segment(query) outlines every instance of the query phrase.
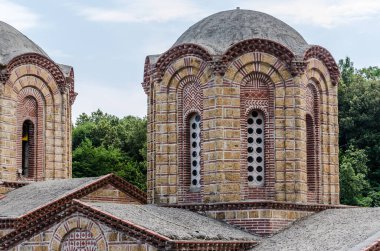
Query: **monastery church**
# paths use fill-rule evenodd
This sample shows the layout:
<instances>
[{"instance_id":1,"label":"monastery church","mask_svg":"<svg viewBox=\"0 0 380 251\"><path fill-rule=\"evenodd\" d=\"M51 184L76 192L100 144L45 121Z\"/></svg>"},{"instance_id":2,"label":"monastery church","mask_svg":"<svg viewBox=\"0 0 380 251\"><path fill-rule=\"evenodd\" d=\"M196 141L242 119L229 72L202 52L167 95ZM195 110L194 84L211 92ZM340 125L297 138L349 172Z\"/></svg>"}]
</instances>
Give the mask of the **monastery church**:
<instances>
[{"instance_id":1,"label":"monastery church","mask_svg":"<svg viewBox=\"0 0 380 251\"><path fill-rule=\"evenodd\" d=\"M72 123L72 107L76 97L73 68L53 61L39 46L7 23L0 23L0 250L25 251L122 251L191 250L195 251L282 250L380 250L380 209L347 207L339 204L338 106L337 93L340 75L337 64L329 51L318 45L310 45L296 30L272 16L260 12L238 9L216 13L203 19L184 32L167 52L146 57L142 86L147 96L148 110L148 151L147 192L143 192L126 181L112 174L100 177L72 178Z\"/></svg>"}]
</instances>

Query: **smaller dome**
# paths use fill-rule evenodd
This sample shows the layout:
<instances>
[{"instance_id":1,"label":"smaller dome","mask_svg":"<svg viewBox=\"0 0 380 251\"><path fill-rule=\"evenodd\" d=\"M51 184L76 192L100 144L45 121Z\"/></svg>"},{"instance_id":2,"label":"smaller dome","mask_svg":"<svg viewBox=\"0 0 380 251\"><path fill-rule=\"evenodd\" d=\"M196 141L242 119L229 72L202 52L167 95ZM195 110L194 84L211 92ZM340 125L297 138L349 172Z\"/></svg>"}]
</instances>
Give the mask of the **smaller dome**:
<instances>
[{"instance_id":1,"label":"smaller dome","mask_svg":"<svg viewBox=\"0 0 380 251\"><path fill-rule=\"evenodd\" d=\"M9 63L12 59L20 55L27 53L37 53L47 57L49 56L37 45L27 37L23 34L13 27L4 22L0 21L0 65L5 65Z\"/></svg>"},{"instance_id":2,"label":"smaller dome","mask_svg":"<svg viewBox=\"0 0 380 251\"><path fill-rule=\"evenodd\" d=\"M212 54L217 55L221 55L230 47L234 44L245 40L257 38L270 40L278 43L286 47L296 55L302 55L305 50L309 47L307 43L301 35L294 29L280 20L274 17L264 13L248 10L236 9L217 13L203 19L192 26L182 34L173 46L187 43L191 43L199 45L207 49Z\"/></svg>"}]
</instances>

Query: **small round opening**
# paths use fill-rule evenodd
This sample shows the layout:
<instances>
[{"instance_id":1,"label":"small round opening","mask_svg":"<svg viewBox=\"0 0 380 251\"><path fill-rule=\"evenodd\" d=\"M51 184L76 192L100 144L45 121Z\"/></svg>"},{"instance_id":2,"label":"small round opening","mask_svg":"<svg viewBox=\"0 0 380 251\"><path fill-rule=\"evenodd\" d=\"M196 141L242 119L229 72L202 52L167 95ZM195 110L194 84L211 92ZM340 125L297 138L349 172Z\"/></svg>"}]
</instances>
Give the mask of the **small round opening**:
<instances>
[{"instance_id":1,"label":"small round opening","mask_svg":"<svg viewBox=\"0 0 380 251\"><path fill-rule=\"evenodd\" d=\"M251 125L252 123L253 125L253 121L254 122L252 118L249 118L247 121L247 123Z\"/></svg>"},{"instance_id":2,"label":"small round opening","mask_svg":"<svg viewBox=\"0 0 380 251\"><path fill-rule=\"evenodd\" d=\"M251 176L248 176L248 181L251 182L253 181L253 176L249 175Z\"/></svg>"},{"instance_id":3,"label":"small round opening","mask_svg":"<svg viewBox=\"0 0 380 251\"><path fill-rule=\"evenodd\" d=\"M256 177L257 181L260 182L263 180L263 177L260 175Z\"/></svg>"},{"instance_id":4,"label":"small round opening","mask_svg":"<svg viewBox=\"0 0 380 251\"><path fill-rule=\"evenodd\" d=\"M192 173L193 176L197 176L198 173L197 170L193 170Z\"/></svg>"},{"instance_id":5,"label":"small round opening","mask_svg":"<svg viewBox=\"0 0 380 251\"><path fill-rule=\"evenodd\" d=\"M261 166L257 166L256 171L258 172L262 172L263 171L263 167Z\"/></svg>"},{"instance_id":6,"label":"small round opening","mask_svg":"<svg viewBox=\"0 0 380 251\"><path fill-rule=\"evenodd\" d=\"M251 137L248 138L248 143L253 143L253 138Z\"/></svg>"},{"instance_id":7,"label":"small round opening","mask_svg":"<svg viewBox=\"0 0 380 251\"><path fill-rule=\"evenodd\" d=\"M257 111L253 111L252 114L253 117L257 117L258 116L258 112Z\"/></svg>"},{"instance_id":8,"label":"small round opening","mask_svg":"<svg viewBox=\"0 0 380 251\"><path fill-rule=\"evenodd\" d=\"M248 134L252 134L254 130L252 129L254 128L248 128Z\"/></svg>"},{"instance_id":9,"label":"small round opening","mask_svg":"<svg viewBox=\"0 0 380 251\"><path fill-rule=\"evenodd\" d=\"M263 121L261 120L263 119L257 119L256 122L258 125L261 125Z\"/></svg>"},{"instance_id":10,"label":"small round opening","mask_svg":"<svg viewBox=\"0 0 380 251\"><path fill-rule=\"evenodd\" d=\"M256 131L257 134L261 134L262 133L262 129L261 128L257 128Z\"/></svg>"},{"instance_id":11,"label":"small round opening","mask_svg":"<svg viewBox=\"0 0 380 251\"><path fill-rule=\"evenodd\" d=\"M261 158L260 156L256 158L256 161L259 163L263 162L262 161L262 156Z\"/></svg>"},{"instance_id":12,"label":"small round opening","mask_svg":"<svg viewBox=\"0 0 380 251\"><path fill-rule=\"evenodd\" d=\"M197 142L194 141L192 144L192 147L195 148L197 147Z\"/></svg>"},{"instance_id":13,"label":"small round opening","mask_svg":"<svg viewBox=\"0 0 380 251\"><path fill-rule=\"evenodd\" d=\"M195 121L198 122L199 122L201 118L199 117L201 116L197 115L195 117Z\"/></svg>"},{"instance_id":14,"label":"small round opening","mask_svg":"<svg viewBox=\"0 0 380 251\"><path fill-rule=\"evenodd\" d=\"M196 157L197 156L197 152L195 151L193 151L192 154L193 157Z\"/></svg>"},{"instance_id":15,"label":"small round opening","mask_svg":"<svg viewBox=\"0 0 380 251\"><path fill-rule=\"evenodd\" d=\"M261 144L262 142L262 138L257 138L256 141L256 143Z\"/></svg>"},{"instance_id":16,"label":"small round opening","mask_svg":"<svg viewBox=\"0 0 380 251\"><path fill-rule=\"evenodd\" d=\"M198 163L195 159L192 163L193 166L196 167Z\"/></svg>"},{"instance_id":17,"label":"small round opening","mask_svg":"<svg viewBox=\"0 0 380 251\"><path fill-rule=\"evenodd\" d=\"M261 153L262 152L262 148L261 147L257 147L256 150L257 153Z\"/></svg>"},{"instance_id":18,"label":"small round opening","mask_svg":"<svg viewBox=\"0 0 380 251\"><path fill-rule=\"evenodd\" d=\"M192 134L192 138L195 139L197 137L197 133L193 132Z\"/></svg>"},{"instance_id":19,"label":"small round opening","mask_svg":"<svg viewBox=\"0 0 380 251\"><path fill-rule=\"evenodd\" d=\"M254 152L253 151L253 147L248 147L247 151L250 153Z\"/></svg>"},{"instance_id":20,"label":"small round opening","mask_svg":"<svg viewBox=\"0 0 380 251\"><path fill-rule=\"evenodd\" d=\"M197 124L196 123L192 123L192 129L196 129L197 128Z\"/></svg>"},{"instance_id":21,"label":"small round opening","mask_svg":"<svg viewBox=\"0 0 380 251\"><path fill-rule=\"evenodd\" d=\"M248 162L251 163L253 162L253 157L249 156L247 159Z\"/></svg>"},{"instance_id":22,"label":"small round opening","mask_svg":"<svg viewBox=\"0 0 380 251\"><path fill-rule=\"evenodd\" d=\"M251 172L254 170L253 166L248 166L248 171Z\"/></svg>"},{"instance_id":23,"label":"small round opening","mask_svg":"<svg viewBox=\"0 0 380 251\"><path fill-rule=\"evenodd\" d=\"M197 185L198 181L195 179L193 179L192 182L193 185Z\"/></svg>"}]
</instances>

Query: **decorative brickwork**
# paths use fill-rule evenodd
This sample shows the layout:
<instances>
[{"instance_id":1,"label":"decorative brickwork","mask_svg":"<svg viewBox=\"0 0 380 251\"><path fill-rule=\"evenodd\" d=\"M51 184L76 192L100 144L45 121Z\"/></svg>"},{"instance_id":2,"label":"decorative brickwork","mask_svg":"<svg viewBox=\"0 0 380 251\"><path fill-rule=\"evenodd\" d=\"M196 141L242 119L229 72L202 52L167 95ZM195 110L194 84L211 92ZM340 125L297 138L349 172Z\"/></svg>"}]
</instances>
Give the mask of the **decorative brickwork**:
<instances>
[{"instance_id":1,"label":"decorative brickwork","mask_svg":"<svg viewBox=\"0 0 380 251\"><path fill-rule=\"evenodd\" d=\"M331 77L332 83L335 85L337 85L339 81L340 75L338 66L335 61L331 54L324 48L323 47L314 45L305 52L304 57L304 61L308 61L308 60L313 58L318 60L322 62L327 68Z\"/></svg>"},{"instance_id":2,"label":"decorative brickwork","mask_svg":"<svg viewBox=\"0 0 380 251\"><path fill-rule=\"evenodd\" d=\"M9 76L0 95L0 107L2 111L0 118L2 125L0 129L2 157L1 163L3 167L0 175L2 180L13 181L28 179L39 180L71 177L71 107L74 95L74 75L73 70L66 79L57 65L49 59L37 54L25 54L11 60L6 69ZM31 121L34 129L32 136L34 136L33 142L30 141L31 172L26 176L22 174L22 130L25 120Z\"/></svg>"},{"instance_id":3,"label":"decorative brickwork","mask_svg":"<svg viewBox=\"0 0 380 251\"><path fill-rule=\"evenodd\" d=\"M329 57L321 58L324 50L311 50L305 54L304 61L295 58L294 54L284 46L265 39L251 39L234 44L222 56L214 55L212 60L203 61L192 56L186 51L180 53L178 48L170 50L159 59L160 67L147 61L144 81L154 81L143 85L149 95L148 116L148 156L149 161L148 176L148 186L149 202L160 203L226 202L259 199L293 202L338 203L338 179L336 145L337 133L336 88L329 77L334 65L329 61L329 66L324 65ZM259 187L248 186L247 157L247 116L254 110L263 112L265 120L265 170L263 185ZM189 185L188 165L188 132L183 130L189 111L198 113L202 116L201 133L202 137L201 150L201 188L199 193L186 196ZM306 142L307 134L306 113L313 117L313 137L314 153L311 158ZM157 71L164 72L161 79L148 75ZM183 93L191 93L190 98L182 100L182 89L188 84ZM196 56L206 58L205 54L199 52Z\"/></svg>"}]
</instances>

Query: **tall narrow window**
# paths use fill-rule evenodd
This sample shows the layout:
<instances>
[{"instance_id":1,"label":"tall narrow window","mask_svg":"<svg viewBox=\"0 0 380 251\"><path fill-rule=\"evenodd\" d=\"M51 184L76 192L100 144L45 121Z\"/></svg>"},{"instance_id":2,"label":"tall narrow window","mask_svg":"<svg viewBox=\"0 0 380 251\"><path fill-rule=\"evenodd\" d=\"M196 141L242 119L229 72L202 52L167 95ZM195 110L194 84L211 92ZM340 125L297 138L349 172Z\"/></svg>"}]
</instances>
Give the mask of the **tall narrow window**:
<instances>
[{"instance_id":1,"label":"tall narrow window","mask_svg":"<svg viewBox=\"0 0 380 251\"><path fill-rule=\"evenodd\" d=\"M190 187L193 188L200 188L200 134L201 131L200 128L201 117L197 114L195 114L190 117L189 123L190 129L190 139L189 141L190 145L189 150L190 148L191 178L191 183Z\"/></svg>"},{"instance_id":2,"label":"tall narrow window","mask_svg":"<svg viewBox=\"0 0 380 251\"><path fill-rule=\"evenodd\" d=\"M262 111L253 110L249 115L247 121L247 152L248 180L248 184L252 186L263 186L264 184L265 161L264 146L264 117Z\"/></svg>"},{"instance_id":3,"label":"tall narrow window","mask_svg":"<svg viewBox=\"0 0 380 251\"><path fill-rule=\"evenodd\" d=\"M307 133L306 138L307 152L307 179L308 191L313 193L316 189L316 175L315 154L314 125L312 117L308 114L306 116L306 127Z\"/></svg>"},{"instance_id":4,"label":"tall narrow window","mask_svg":"<svg viewBox=\"0 0 380 251\"><path fill-rule=\"evenodd\" d=\"M31 174L30 169L32 164L32 160L33 156L32 157L33 143L33 130L34 132L33 123L29 120L28 120L23 123L22 134L22 175L28 178Z\"/></svg>"}]
</instances>

